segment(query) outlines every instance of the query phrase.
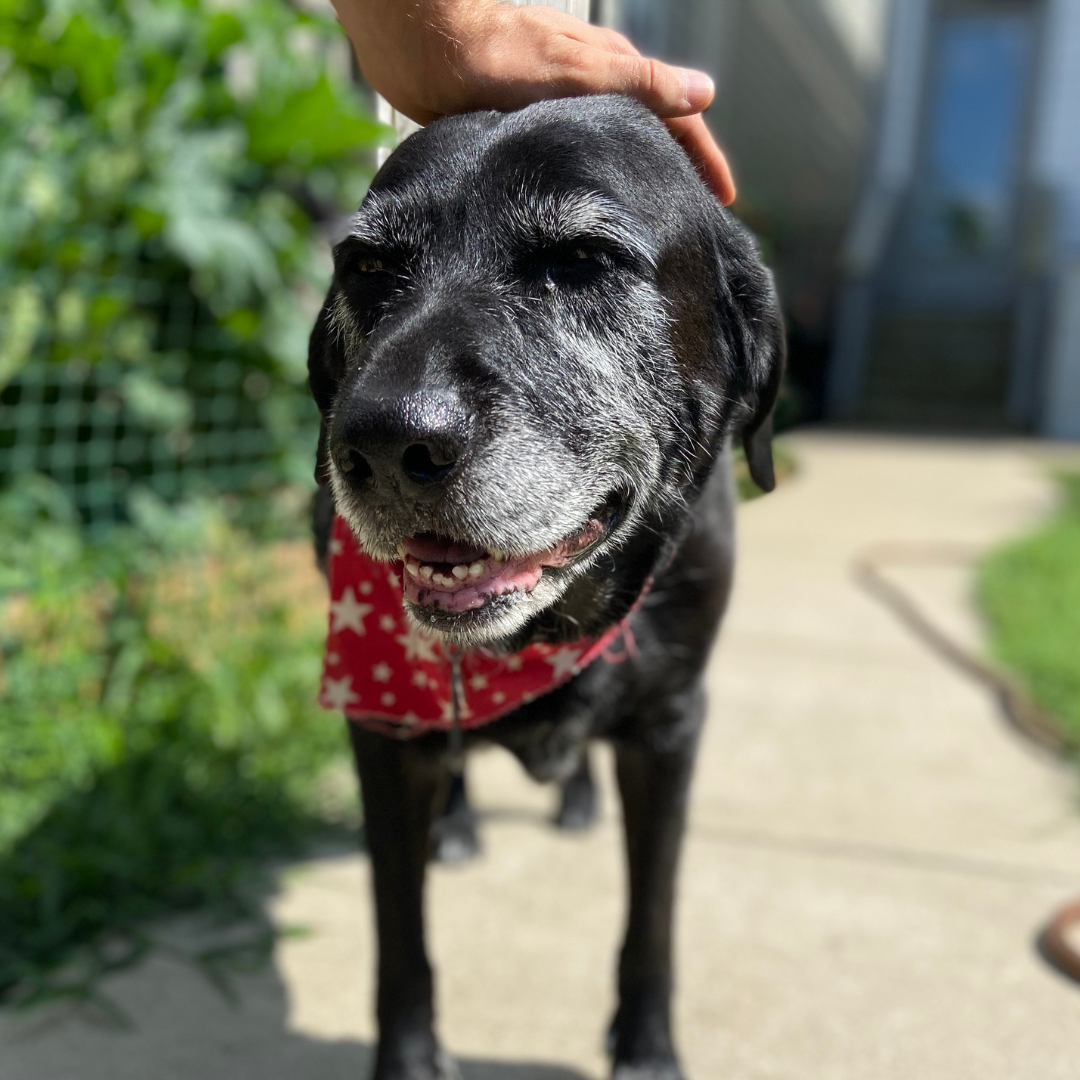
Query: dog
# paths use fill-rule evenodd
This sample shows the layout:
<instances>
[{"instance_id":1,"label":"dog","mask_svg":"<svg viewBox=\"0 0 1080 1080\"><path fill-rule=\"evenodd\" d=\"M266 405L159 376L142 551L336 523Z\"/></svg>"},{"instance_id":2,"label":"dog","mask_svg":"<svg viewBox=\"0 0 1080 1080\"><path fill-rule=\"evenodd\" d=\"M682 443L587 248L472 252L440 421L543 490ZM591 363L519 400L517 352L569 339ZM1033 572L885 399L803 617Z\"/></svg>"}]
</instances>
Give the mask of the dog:
<instances>
[{"instance_id":1,"label":"dog","mask_svg":"<svg viewBox=\"0 0 1080 1080\"><path fill-rule=\"evenodd\" d=\"M693 762L704 714L703 671L728 599L734 565L731 442L740 439L755 483L772 490L772 415L784 363L784 333L773 284L749 234L713 197L661 122L629 98L608 96L541 102L512 113L478 112L440 119L403 142L378 173L334 256L334 277L310 339L309 382L322 419L315 476L331 489L338 517L334 543L367 569L368 604L350 586L339 595L340 638L355 643L361 661L377 647L367 628L379 589L392 589L399 613L380 617L422 668L418 681L444 708L430 723L346 707L372 863L378 939L376 1080L429 1080L456 1075L434 1032L433 975L425 950L422 899L431 828L448 755L481 740L507 747L539 781L566 780L579 772L588 740L609 739L614 748L629 864L629 916L618 965L618 1002L608 1039L615 1080L679 1080L682 1076L670 1026L672 907ZM524 691L478 726L459 675L469 662L506 672L509 688L525 669L555 672L538 690ZM341 675L324 705L349 703L357 685ZM391 669L369 664L378 680Z\"/></svg>"}]
</instances>

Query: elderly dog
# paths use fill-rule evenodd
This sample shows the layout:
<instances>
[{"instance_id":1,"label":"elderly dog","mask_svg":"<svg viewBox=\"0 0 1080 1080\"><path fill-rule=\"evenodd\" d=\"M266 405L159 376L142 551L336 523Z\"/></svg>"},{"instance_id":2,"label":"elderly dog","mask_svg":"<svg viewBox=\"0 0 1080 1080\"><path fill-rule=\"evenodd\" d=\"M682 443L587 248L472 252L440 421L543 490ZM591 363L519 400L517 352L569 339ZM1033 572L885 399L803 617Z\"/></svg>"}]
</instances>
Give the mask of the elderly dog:
<instances>
[{"instance_id":1,"label":"elderly dog","mask_svg":"<svg viewBox=\"0 0 1080 1080\"><path fill-rule=\"evenodd\" d=\"M675 1080L681 1075L670 1031L672 905L690 778L703 711L702 672L728 598L733 557L729 440L741 437L754 480L772 488L771 415L783 364L783 331L771 281L747 233L716 203L660 122L627 99L608 97L539 103L512 114L476 113L440 120L407 140L384 165L334 256L334 279L310 341L310 384L323 419L316 473L367 555L397 565L407 617L447 647L511 656L532 647L599 638L616 626L629 632L621 663L598 661L469 735L510 748L537 779L564 779L577 769L587 739L612 741L625 822L630 898L609 1043L618 1080ZM452 1075L434 1034L432 972L425 952L422 899L429 832L448 743L444 729L404 740L351 724L374 878L379 950L377 1080L418 1080Z\"/></svg>"}]
</instances>

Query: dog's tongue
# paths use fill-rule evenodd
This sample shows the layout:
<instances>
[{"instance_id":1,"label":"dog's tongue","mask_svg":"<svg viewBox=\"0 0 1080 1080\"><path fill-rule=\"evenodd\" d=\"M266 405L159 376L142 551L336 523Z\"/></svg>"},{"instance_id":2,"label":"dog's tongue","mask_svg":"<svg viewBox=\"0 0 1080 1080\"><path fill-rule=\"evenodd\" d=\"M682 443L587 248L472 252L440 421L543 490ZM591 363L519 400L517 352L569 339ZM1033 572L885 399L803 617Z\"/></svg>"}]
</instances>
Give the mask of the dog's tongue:
<instances>
[{"instance_id":1,"label":"dog's tongue","mask_svg":"<svg viewBox=\"0 0 1080 1080\"><path fill-rule=\"evenodd\" d=\"M406 538L400 543L404 561L403 585L406 599L419 606L461 612L480 607L495 597L514 592L531 592L540 581L544 567L562 567L578 552L602 535L604 526L600 519L591 519L587 524L569 537L546 549L524 556L492 555L483 548L425 533Z\"/></svg>"},{"instance_id":2,"label":"dog's tongue","mask_svg":"<svg viewBox=\"0 0 1080 1080\"><path fill-rule=\"evenodd\" d=\"M487 553L485 549L440 537L432 533L422 533L405 539L402 543L403 552L422 563L436 564L443 563L454 565L468 564L485 557Z\"/></svg>"}]
</instances>

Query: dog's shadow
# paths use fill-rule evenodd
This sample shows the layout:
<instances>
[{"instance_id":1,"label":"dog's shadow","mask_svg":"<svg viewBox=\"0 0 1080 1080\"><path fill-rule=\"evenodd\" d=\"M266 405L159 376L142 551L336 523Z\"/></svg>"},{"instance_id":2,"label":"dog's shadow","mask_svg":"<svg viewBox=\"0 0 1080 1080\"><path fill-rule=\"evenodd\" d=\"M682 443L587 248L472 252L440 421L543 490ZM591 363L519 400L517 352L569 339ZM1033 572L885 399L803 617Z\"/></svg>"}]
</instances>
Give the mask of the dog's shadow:
<instances>
[{"instance_id":1,"label":"dog's shadow","mask_svg":"<svg viewBox=\"0 0 1080 1080\"><path fill-rule=\"evenodd\" d=\"M101 988L128 1019L127 1028L105 1023L101 1013L85 1005L65 1004L41 1007L24 1014L0 1009L0 1061L4 1080L56 1080L57 1076L86 1080L203 1080L218 1077L246 1080L294 1080L298 1077L317 1077L321 1080L362 1080L370 1076L374 1049L369 1042L333 1034L350 1027L356 1005L346 1001L327 1003L318 1016L316 1032L293 1010L284 980L273 960L231 980L237 996L231 1003L189 964L157 953L137 967L106 979ZM590 1080L581 1073L563 1066L533 1061L511 1061L454 1055L463 1080Z\"/></svg>"}]
</instances>

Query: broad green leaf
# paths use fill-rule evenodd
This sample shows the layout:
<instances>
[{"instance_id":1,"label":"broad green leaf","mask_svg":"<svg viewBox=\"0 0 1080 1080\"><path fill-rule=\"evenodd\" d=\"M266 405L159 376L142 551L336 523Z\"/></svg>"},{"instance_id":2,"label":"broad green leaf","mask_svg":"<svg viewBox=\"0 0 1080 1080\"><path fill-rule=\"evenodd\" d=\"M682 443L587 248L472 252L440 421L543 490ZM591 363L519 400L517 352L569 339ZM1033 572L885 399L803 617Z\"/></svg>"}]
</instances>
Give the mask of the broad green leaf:
<instances>
[{"instance_id":1,"label":"broad green leaf","mask_svg":"<svg viewBox=\"0 0 1080 1080\"><path fill-rule=\"evenodd\" d=\"M246 118L249 137L248 152L252 159L264 164L291 162L300 166L320 164L342 155L352 155L359 149L393 141L391 129L370 119L353 98L335 90L326 76L321 76L313 85L294 93L275 106L256 104Z\"/></svg>"}]
</instances>

